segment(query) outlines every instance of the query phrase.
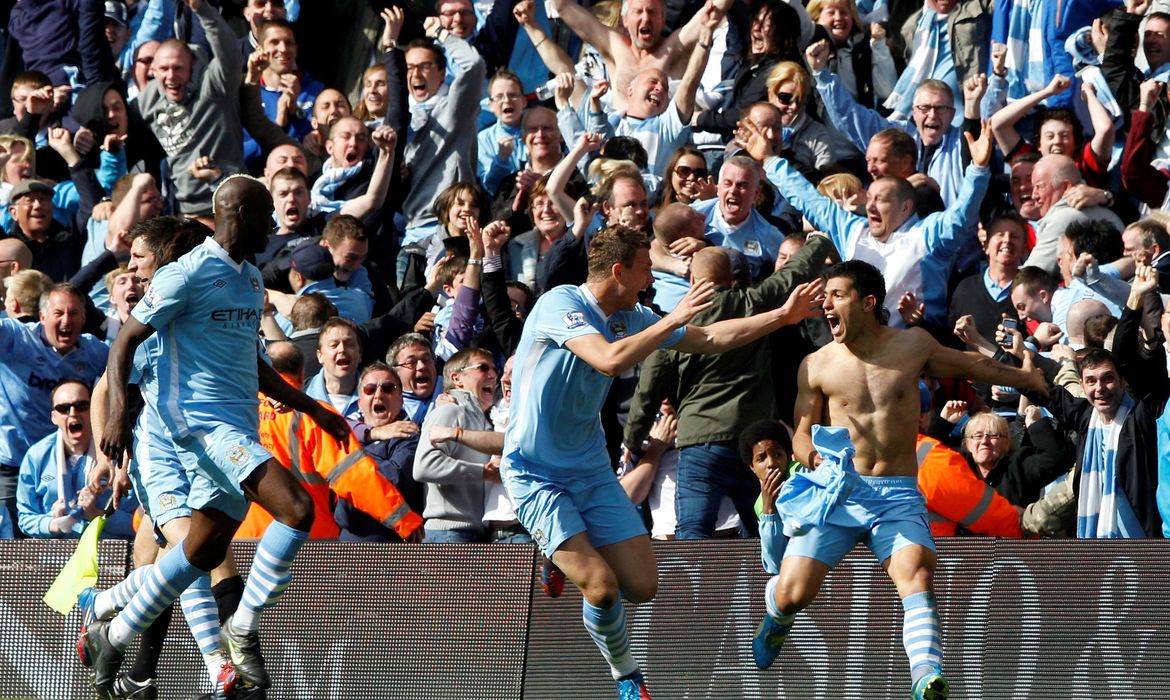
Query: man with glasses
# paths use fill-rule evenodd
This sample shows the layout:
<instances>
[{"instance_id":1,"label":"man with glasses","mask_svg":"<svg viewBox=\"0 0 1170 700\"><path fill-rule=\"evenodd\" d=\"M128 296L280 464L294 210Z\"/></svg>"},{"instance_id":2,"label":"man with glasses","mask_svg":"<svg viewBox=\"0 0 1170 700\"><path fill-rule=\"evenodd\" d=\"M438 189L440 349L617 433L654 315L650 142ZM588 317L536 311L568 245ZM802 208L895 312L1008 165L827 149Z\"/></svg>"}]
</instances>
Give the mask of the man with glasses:
<instances>
[{"instance_id":1,"label":"man with glasses","mask_svg":"<svg viewBox=\"0 0 1170 700\"><path fill-rule=\"evenodd\" d=\"M426 336L416 332L411 332L399 337L391 346L386 356L389 366L396 372L403 390L403 407L409 420L420 426L434 403L434 399L441 391L436 391L438 378L436 360L429 341Z\"/></svg>"},{"instance_id":2,"label":"man with glasses","mask_svg":"<svg viewBox=\"0 0 1170 700\"><path fill-rule=\"evenodd\" d=\"M496 195L503 180L507 175L519 171L527 159L521 126L527 101L519 77L509 71L501 70L492 77L488 84L488 95L490 102L490 110L498 121L478 133L478 177L491 197Z\"/></svg>"},{"instance_id":3,"label":"man with glasses","mask_svg":"<svg viewBox=\"0 0 1170 700\"><path fill-rule=\"evenodd\" d=\"M827 41L822 40L811 45L806 51L806 58L826 110L827 121L835 126L847 139L864 152L874 135L886 128L899 128L912 136L919 148L916 170L925 173L939 185L943 201L949 207L954 206L963 182L964 166L971 159L964 146L963 130L952 125L955 114L955 99L953 89L944 82L932 79L924 80L914 91L911 120L887 119L875 110L861 106L846 90L839 77L829 70L829 50ZM978 102L984 90L980 89L973 100L971 91L965 90L964 119L979 120ZM980 85L985 88L985 79Z\"/></svg>"},{"instance_id":4,"label":"man with glasses","mask_svg":"<svg viewBox=\"0 0 1170 700\"><path fill-rule=\"evenodd\" d=\"M87 384L70 378L53 389L51 419L56 430L32 445L21 462L17 498L20 530L30 538L78 538L91 520L101 514L110 496L100 497L87 487L88 470L96 461L90 419L90 390ZM132 539L134 535L133 514L138 505L131 494L120 501L116 510L107 520L101 535L106 538Z\"/></svg>"},{"instance_id":5,"label":"man with glasses","mask_svg":"<svg viewBox=\"0 0 1170 700\"><path fill-rule=\"evenodd\" d=\"M58 284L41 298L39 324L26 324L14 319L0 319L0 408L0 472L0 507L6 508L11 522L16 523L16 484L20 460L34 443L53 432L55 425L50 419L53 389L63 381L76 379L90 386L104 371L108 349L99 339L81 333L85 320L84 298L80 290L70 284Z\"/></svg>"},{"instance_id":6,"label":"man with glasses","mask_svg":"<svg viewBox=\"0 0 1170 700\"><path fill-rule=\"evenodd\" d=\"M523 536L524 541L531 541L519 523L484 523L485 494L490 483L500 481L498 460L492 457L503 450L503 433L494 432L488 413L494 403L498 374L490 352L480 349L466 349L458 352L447 361L443 372L447 396L454 400L436 406L423 422L413 468L414 480L426 484L426 541L471 543L501 540Z\"/></svg>"},{"instance_id":7,"label":"man with glasses","mask_svg":"<svg viewBox=\"0 0 1170 700\"><path fill-rule=\"evenodd\" d=\"M441 0L437 4L437 14L441 26L455 36L465 40L484 58L487 74L495 74L498 70L507 69L519 26L511 10L519 0L509 0L493 3L490 11L484 19L483 29L477 31L478 21L474 7L469 0Z\"/></svg>"},{"instance_id":8,"label":"man with glasses","mask_svg":"<svg viewBox=\"0 0 1170 700\"><path fill-rule=\"evenodd\" d=\"M401 382L393 368L382 362L373 362L364 369L359 379L359 420L350 420L351 427L358 442L364 446L365 453L376 462L379 473L394 484L412 511L422 513L426 488L414 480L413 463L419 440L419 426L408 418L403 408L403 391ZM397 541L398 535L348 504L339 502L334 511L334 516L341 529L340 540ZM424 533L420 527L417 534L420 539Z\"/></svg>"},{"instance_id":9,"label":"man with glasses","mask_svg":"<svg viewBox=\"0 0 1170 700\"><path fill-rule=\"evenodd\" d=\"M406 136L405 160L412 177L410 189L405 196L402 209L406 225L403 246L421 241L432 235L437 225L437 217L432 207L436 195L455 182L476 182L475 154L479 106L486 70L484 60L467 41L441 26L438 18L430 17L425 24L427 36L437 41L418 39L405 47L405 81L409 100L410 120ZM447 94L439 93L447 72L447 56L459 68ZM396 67L396 61L387 61L388 72ZM395 101L398 97L392 90L388 99Z\"/></svg>"}]
</instances>

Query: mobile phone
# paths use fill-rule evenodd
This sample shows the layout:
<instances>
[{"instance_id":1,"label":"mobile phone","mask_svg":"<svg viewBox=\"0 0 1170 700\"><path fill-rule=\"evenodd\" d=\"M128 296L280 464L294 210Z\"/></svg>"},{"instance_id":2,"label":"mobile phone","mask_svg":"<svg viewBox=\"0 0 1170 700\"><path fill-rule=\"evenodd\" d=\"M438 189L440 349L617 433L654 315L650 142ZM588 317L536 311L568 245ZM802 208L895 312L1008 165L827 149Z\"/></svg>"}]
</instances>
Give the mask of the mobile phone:
<instances>
[{"instance_id":1,"label":"mobile phone","mask_svg":"<svg viewBox=\"0 0 1170 700\"><path fill-rule=\"evenodd\" d=\"M1019 323L1016 319L1008 318L1003 318L1000 325L1004 328L1005 332L1008 333L1000 343L1001 346L1011 348L1013 340L1010 334L1011 331L1017 331L1019 327Z\"/></svg>"}]
</instances>

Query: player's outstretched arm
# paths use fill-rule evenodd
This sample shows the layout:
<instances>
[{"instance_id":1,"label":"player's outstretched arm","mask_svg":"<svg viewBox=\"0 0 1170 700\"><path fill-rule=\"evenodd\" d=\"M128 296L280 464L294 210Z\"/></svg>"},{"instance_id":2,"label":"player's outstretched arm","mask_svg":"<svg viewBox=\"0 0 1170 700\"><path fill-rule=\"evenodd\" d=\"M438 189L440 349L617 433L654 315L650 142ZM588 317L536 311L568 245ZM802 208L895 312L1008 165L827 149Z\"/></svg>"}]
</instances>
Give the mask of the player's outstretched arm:
<instances>
[{"instance_id":1,"label":"player's outstretched arm","mask_svg":"<svg viewBox=\"0 0 1170 700\"><path fill-rule=\"evenodd\" d=\"M706 280L696 280L688 292L673 311L646 329L613 343L608 342L601 334L593 333L572 338L565 343L567 348L599 372L610 377L619 376L642 361L669 339L673 333L687 324L693 316L711 306L711 299L714 294L714 284Z\"/></svg>"},{"instance_id":2,"label":"player's outstretched arm","mask_svg":"<svg viewBox=\"0 0 1170 700\"><path fill-rule=\"evenodd\" d=\"M823 294L824 280L820 278L797 286L782 307L745 318L731 319L704 326L688 326L686 334L676 348L682 351L708 354L720 352L742 346L784 326L793 324L820 313Z\"/></svg>"},{"instance_id":3,"label":"player's outstretched arm","mask_svg":"<svg viewBox=\"0 0 1170 700\"><path fill-rule=\"evenodd\" d=\"M807 356L800 365L797 378L797 395L794 405L794 417L796 424L793 440L793 457L809 468L815 468L820 461L812 442L811 430L813 425L822 423L824 397L819 388L814 387L811 380L810 362L811 356Z\"/></svg>"},{"instance_id":4,"label":"player's outstretched arm","mask_svg":"<svg viewBox=\"0 0 1170 700\"><path fill-rule=\"evenodd\" d=\"M109 352L106 376L107 380L107 417L99 444L102 452L115 464L120 464L122 455L128 451L131 443L131 431L130 418L126 411L126 402L129 370L136 348L156 331L153 327L143 323L131 315L122 325Z\"/></svg>"},{"instance_id":5,"label":"player's outstretched arm","mask_svg":"<svg viewBox=\"0 0 1170 700\"><path fill-rule=\"evenodd\" d=\"M1025 390L1035 391L1047 395L1048 384L1043 375L1042 371L1034 366L1031 353L1025 353L1022 367L1017 368L994 360L974 352L960 351L937 344L932 338L928 340L936 345L926 364L925 371L935 377L952 377L968 379L981 383L1010 386Z\"/></svg>"},{"instance_id":6,"label":"player's outstretched arm","mask_svg":"<svg viewBox=\"0 0 1170 700\"><path fill-rule=\"evenodd\" d=\"M350 437L351 433L348 423L342 416L326 408L313 399L289 384L268 364L257 357L259 390L267 396L311 417L327 432L339 441L344 442Z\"/></svg>"}]
</instances>

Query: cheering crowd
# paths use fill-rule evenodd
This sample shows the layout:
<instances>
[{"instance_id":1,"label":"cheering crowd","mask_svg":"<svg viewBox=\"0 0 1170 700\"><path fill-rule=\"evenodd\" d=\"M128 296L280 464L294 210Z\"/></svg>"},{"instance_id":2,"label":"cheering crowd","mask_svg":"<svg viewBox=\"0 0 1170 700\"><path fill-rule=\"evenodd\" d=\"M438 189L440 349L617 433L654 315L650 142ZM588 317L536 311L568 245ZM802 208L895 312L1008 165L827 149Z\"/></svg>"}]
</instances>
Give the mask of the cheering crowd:
<instances>
[{"instance_id":1,"label":"cheering crowd","mask_svg":"<svg viewBox=\"0 0 1170 700\"><path fill-rule=\"evenodd\" d=\"M533 0L303 3L290 0L22 0L5 10L0 79L12 115L0 121L0 538L76 538L98 514L109 514L103 536L188 544L190 564L213 574L191 610L244 610L241 636L279 592L248 591L231 561L192 548L205 504L244 522L235 536L263 540L276 522L316 538L371 541L535 542L551 557L547 530L531 527L509 476L529 434L573 442L573 422L551 426L511 405L537 397L600 412L606 463L653 538L758 537L793 461L815 466L792 433L807 415L801 361L849 332L829 300L820 316L817 281L843 260L869 263L885 283L873 310L882 326L919 330L941 347L969 351L983 363L1043 373L1043 387L971 382L925 368L915 383L917 480L933 536L1161 538L1170 512L1169 216L1163 211L1170 196L1170 6L1147 0L624 0ZM158 443L185 449L186 428L169 422L167 409L219 395L159 381L179 351L200 354L228 382L254 375L244 337L219 346L199 331L147 341L148 318L166 319L175 270L202 254L236 271L187 263L184 281L236 300L257 296L257 309L207 307L218 329L258 330L260 403L243 396L256 445L206 458L260 464L270 454L308 498L216 507L162 478L127 489L109 453L123 450L147 465ZM614 289L659 316L705 328L775 312L785 321L734 343L712 330L700 348L693 340L628 361L570 347L611 385L544 376L542 347L566 348L597 312L612 346L637 333L602 297L561 298L598 280L597 260L612 261ZM141 697L153 667L148 655L114 683L115 697ZM141 410L155 419L131 441L107 427ZM215 680L218 638L196 636ZM566 575L546 561L541 582L556 595ZM265 687L266 676L236 661L246 686ZM648 270L614 251L641 249L648 244ZM153 359L131 367L127 336ZM125 608L126 601L99 600L99 611ZM164 560L135 551L138 566Z\"/></svg>"}]
</instances>

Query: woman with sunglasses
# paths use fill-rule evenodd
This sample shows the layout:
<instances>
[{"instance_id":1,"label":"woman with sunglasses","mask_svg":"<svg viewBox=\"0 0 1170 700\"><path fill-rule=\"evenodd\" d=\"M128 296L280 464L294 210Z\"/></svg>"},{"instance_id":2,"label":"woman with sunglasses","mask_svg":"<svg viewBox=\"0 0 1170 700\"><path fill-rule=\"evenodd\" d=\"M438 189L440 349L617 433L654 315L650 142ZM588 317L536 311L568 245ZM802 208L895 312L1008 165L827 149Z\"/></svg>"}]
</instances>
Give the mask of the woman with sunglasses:
<instances>
[{"instance_id":1,"label":"woman with sunglasses","mask_svg":"<svg viewBox=\"0 0 1170 700\"><path fill-rule=\"evenodd\" d=\"M808 17L799 15L796 9L781 0L752 0L746 17L739 8L740 2L730 11L729 20L736 23L742 46L731 92L721 107L700 113L695 124L697 129L731 137L743 109L752 104L766 99L766 83L769 72L776 63L786 60L798 60L801 48L802 28L809 23Z\"/></svg>"},{"instance_id":2,"label":"woman with sunglasses","mask_svg":"<svg viewBox=\"0 0 1170 700\"><path fill-rule=\"evenodd\" d=\"M684 145L675 151L668 162L659 195L659 200L654 209L655 215L670 204L677 202L689 205L695 202L716 197L716 187L707 165L704 155L692 145Z\"/></svg>"},{"instance_id":3,"label":"woman with sunglasses","mask_svg":"<svg viewBox=\"0 0 1170 700\"><path fill-rule=\"evenodd\" d=\"M811 78L799 63L792 61L784 61L774 65L767 78L767 101L780 112L780 137L785 155L802 173L808 174L834 161L843 159L849 155L849 151L843 151L840 137L835 139L832 131L807 113L807 107L813 88ZM757 119L754 108L752 117L758 126L762 126Z\"/></svg>"}]
</instances>

